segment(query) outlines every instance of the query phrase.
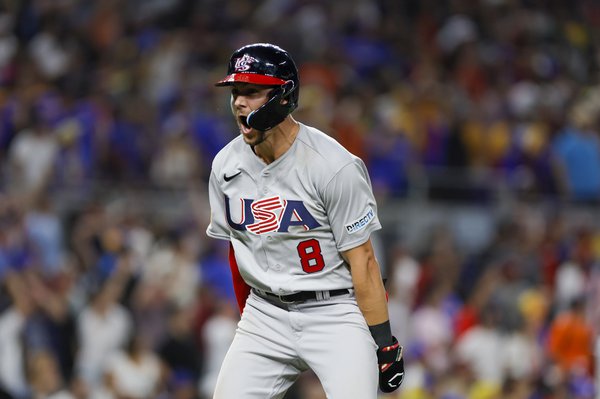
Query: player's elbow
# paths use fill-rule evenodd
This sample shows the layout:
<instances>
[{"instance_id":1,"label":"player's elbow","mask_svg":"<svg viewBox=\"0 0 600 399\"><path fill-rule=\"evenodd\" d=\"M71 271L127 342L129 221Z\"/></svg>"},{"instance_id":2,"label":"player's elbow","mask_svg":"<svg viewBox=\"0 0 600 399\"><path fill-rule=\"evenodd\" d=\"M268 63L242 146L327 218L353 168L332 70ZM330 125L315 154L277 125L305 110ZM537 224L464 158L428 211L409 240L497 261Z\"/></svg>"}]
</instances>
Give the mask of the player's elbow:
<instances>
[{"instance_id":1,"label":"player's elbow","mask_svg":"<svg viewBox=\"0 0 600 399\"><path fill-rule=\"evenodd\" d=\"M381 280L381 275L378 262L374 256L370 256L362 262L357 264L356 263L350 266L355 289L358 291L363 289L367 291L371 290L374 285L378 285Z\"/></svg>"}]
</instances>

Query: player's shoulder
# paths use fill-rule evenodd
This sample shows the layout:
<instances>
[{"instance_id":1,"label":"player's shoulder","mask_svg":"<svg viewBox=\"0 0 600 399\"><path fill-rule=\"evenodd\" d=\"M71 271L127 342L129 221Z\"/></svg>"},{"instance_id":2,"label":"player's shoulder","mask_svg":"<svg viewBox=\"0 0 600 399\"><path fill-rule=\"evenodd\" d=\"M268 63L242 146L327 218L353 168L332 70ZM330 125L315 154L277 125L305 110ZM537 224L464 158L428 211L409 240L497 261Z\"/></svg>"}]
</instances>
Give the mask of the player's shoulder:
<instances>
[{"instance_id":1,"label":"player's shoulder","mask_svg":"<svg viewBox=\"0 0 600 399\"><path fill-rule=\"evenodd\" d=\"M352 162L356 162L358 158L344 147L335 139L317 128L302 124L300 124L301 128L301 133L298 138L304 149L311 160L319 164L322 163L328 165L333 169L338 169Z\"/></svg>"}]
</instances>

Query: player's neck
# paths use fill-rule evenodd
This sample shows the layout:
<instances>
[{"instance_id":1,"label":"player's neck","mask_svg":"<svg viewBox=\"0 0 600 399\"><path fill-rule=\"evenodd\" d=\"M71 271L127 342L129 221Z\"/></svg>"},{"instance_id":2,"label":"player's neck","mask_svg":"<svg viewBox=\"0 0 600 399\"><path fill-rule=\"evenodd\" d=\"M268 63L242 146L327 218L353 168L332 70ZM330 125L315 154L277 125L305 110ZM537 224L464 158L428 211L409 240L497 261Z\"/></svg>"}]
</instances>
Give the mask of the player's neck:
<instances>
[{"instance_id":1,"label":"player's neck","mask_svg":"<svg viewBox=\"0 0 600 399\"><path fill-rule=\"evenodd\" d=\"M266 164L270 164L279 158L289 150L297 136L300 125L289 115L284 121L270 131L268 131L264 141L252 148L256 155L263 160Z\"/></svg>"}]
</instances>

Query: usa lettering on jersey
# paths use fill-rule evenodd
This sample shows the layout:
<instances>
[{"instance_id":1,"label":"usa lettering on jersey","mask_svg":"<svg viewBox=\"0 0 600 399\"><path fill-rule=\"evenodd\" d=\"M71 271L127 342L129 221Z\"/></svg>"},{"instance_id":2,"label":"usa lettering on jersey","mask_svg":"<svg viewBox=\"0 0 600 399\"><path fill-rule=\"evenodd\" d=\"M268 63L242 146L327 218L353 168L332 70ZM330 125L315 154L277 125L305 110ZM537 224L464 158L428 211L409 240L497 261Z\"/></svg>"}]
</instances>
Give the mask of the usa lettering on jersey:
<instances>
[{"instance_id":1,"label":"usa lettering on jersey","mask_svg":"<svg viewBox=\"0 0 600 399\"><path fill-rule=\"evenodd\" d=\"M284 203L278 195L274 197L266 198L253 202L251 206L252 213L256 221L256 222L246 226L246 229L255 234L274 232L279 228L279 218L277 214L281 215L281 211L284 207Z\"/></svg>"},{"instance_id":2,"label":"usa lettering on jersey","mask_svg":"<svg viewBox=\"0 0 600 399\"><path fill-rule=\"evenodd\" d=\"M310 230L315 228L321 226L314 217L308 210L302 201L296 200L286 200L278 196L269 197L257 200L244 198L240 198L241 208L239 212L240 218L240 222L234 222L232 215L229 196L224 196L226 216L229 226L235 230L240 231L248 231L256 235L275 232L289 232L289 228L295 226L300 226L306 230Z\"/></svg>"}]
</instances>

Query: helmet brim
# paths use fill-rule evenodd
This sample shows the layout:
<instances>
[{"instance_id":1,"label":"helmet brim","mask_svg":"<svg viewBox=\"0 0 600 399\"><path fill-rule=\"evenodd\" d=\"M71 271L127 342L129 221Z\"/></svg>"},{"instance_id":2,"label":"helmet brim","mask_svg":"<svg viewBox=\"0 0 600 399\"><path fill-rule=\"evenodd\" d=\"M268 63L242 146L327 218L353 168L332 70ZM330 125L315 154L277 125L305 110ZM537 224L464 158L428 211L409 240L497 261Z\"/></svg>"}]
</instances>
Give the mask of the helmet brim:
<instances>
[{"instance_id":1,"label":"helmet brim","mask_svg":"<svg viewBox=\"0 0 600 399\"><path fill-rule=\"evenodd\" d=\"M234 73L227 76L223 79L214 84L217 86L228 86L233 84L237 82L242 83L247 83L252 84L274 86L281 85L287 82L282 79L276 77L265 75L253 73Z\"/></svg>"}]
</instances>

